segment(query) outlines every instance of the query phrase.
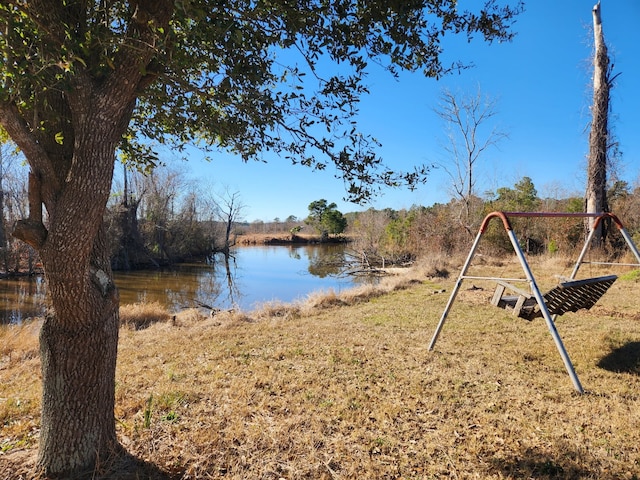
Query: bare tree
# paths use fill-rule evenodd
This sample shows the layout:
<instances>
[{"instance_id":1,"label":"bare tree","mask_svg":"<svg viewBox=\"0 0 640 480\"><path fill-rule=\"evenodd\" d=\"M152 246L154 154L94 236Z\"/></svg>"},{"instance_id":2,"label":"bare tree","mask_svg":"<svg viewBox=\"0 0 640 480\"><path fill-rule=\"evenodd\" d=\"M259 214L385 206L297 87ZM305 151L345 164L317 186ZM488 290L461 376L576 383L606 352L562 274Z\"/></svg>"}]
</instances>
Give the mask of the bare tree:
<instances>
[{"instance_id":1,"label":"bare tree","mask_svg":"<svg viewBox=\"0 0 640 480\"><path fill-rule=\"evenodd\" d=\"M235 239L231 238L233 232L233 228L236 222L240 220L245 209L245 205L242 203L239 192L235 192L231 193L227 187L224 192L218 195L218 202L220 220L224 225L224 240L222 246L217 248L227 256L228 256L230 248L235 244Z\"/></svg>"},{"instance_id":2,"label":"bare tree","mask_svg":"<svg viewBox=\"0 0 640 480\"><path fill-rule=\"evenodd\" d=\"M589 140L589 151L587 173L587 183L585 197L585 212L594 213L608 211L607 193L607 173L609 152L615 147L615 142L611 138L609 128L610 90L617 75L612 76L613 65L609 63L608 51L605 43L601 18L600 1L593 8L592 12L593 16L594 42L595 49L594 56L593 91L592 119ZM600 221L595 234L595 242L599 242L606 237L606 229ZM588 219L588 231L592 232L595 219Z\"/></svg>"},{"instance_id":3,"label":"bare tree","mask_svg":"<svg viewBox=\"0 0 640 480\"><path fill-rule=\"evenodd\" d=\"M439 107L434 111L445 123L448 135L448 143L445 149L450 161L439 166L451 177L451 185L455 198L460 201L461 205L459 216L460 225L472 236L475 231L474 199L478 198L476 194L476 164L488 148L496 145L508 135L496 127L490 128L489 123L497 113L495 100L482 95L479 89L475 95L457 95L446 89L441 94Z\"/></svg>"},{"instance_id":4,"label":"bare tree","mask_svg":"<svg viewBox=\"0 0 640 480\"><path fill-rule=\"evenodd\" d=\"M188 188L188 182L182 173L177 170L162 168L155 168L153 172L140 178L142 185L136 188L145 194L141 197L140 210L140 215L142 219L143 234L150 250L157 257L159 262L170 262L174 260L171 230L172 223L180 209L184 193Z\"/></svg>"},{"instance_id":5,"label":"bare tree","mask_svg":"<svg viewBox=\"0 0 640 480\"><path fill-rule=\"evenodd\" d=\"M355 239L351 247L355 252L354 256L359 259L360 264L367 267L370 267L379 263L384 263L384 254L383 250L387 226L391 220L391 216L389 210L377 210L370 208L368 210L358 213L352 225L352 231Z\"/></svg>"},{"instance_id":6,"label":"bare tree","mask_svg":"<svg viewBox=\"0 0 640 480\"><path fill-rule=\"evenodd\" d=\"M126 172L123 178L123 189L113 196L107 217L110 240L113 252L112 261L114 268L125 269L148 265L158 266L163 263L171 263L195 257L201 258L211 253L213 245L213 226L217 216L217 205L195 182L186 178L181 172L163 167L158 167L146 173L132 171Z\"/></svg>"}]
</instances>

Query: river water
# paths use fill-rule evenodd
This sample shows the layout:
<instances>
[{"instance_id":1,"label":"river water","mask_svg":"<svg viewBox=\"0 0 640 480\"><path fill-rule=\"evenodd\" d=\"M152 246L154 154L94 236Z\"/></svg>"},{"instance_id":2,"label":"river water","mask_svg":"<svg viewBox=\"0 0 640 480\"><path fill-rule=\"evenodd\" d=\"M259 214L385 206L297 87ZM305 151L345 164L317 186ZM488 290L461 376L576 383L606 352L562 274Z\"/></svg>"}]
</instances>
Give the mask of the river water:
<instances>
[{"instance_id":1,"label":"river water","mask_svg":"<svg viewBox=\"0 0 640 480\"><path fill-rule=\"evenodd\" d=\"M354 286L360 280L340 275L341 267L344 263L345 247L341 245L314 245L310 246L261 246L237 248L227 264L223 256L218 255L206 263L182 264L170 269L152 270L115 273L115 280L120 292L121 304L141 302L158 302L173 311L202 304L221 309L238 308L249 311L263 303L273 301L290 302L304 298L312 292L329 290L340 291ZM46 287L42 277L0 279L0 324L19 323L43 313Z\"/></svg>"}]
</instances>

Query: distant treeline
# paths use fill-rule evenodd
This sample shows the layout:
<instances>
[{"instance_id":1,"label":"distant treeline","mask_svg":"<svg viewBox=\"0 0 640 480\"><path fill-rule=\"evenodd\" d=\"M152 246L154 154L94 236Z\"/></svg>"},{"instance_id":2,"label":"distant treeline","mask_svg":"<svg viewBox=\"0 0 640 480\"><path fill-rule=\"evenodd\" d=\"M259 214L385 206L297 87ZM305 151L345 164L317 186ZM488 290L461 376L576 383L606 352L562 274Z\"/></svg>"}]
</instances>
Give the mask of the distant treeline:
<instances>
[{"instance_id":1,"label":"distant treeline","mask_svg":"<svg viewBox=\"0 0 640 480\"><path fill-rule=\"evenodd\" d=\"M420 257L438 255L463 255L467 254L485 216L494 211L534 211L579 213L584 212L584 200L578 197L556 198L540 198L530 178L525 177L512 187L502 187L483 198L474 196L428 207L414 206L406 210L370 210L345 215L349 223L348 234L355 238L354 247L369 259L378 258L388 263L406 262ZM582 247L586 233L586 227L582 218L516 218L511 222L524 251L533 254L573 254L575 250ZM612 211L618 216L636 243L640 245L640 187L631 188L626 182L614 182L608 192L608 201ZM483 247L487 255L500 255L512 251L512 247L501 225L491 222L483 238ZM612 257L622 251L623 240L618 235L610 234L603 246Z\"/></svg>"},{"instance_id":2,"label":"distant treeline","mask_svg":"<svg viewBox=\"0 0 640 480\"><path fill-rule=\"evenodd\" d=\"M129 178L126 188L115 188L105 216L104 231L111 248L113 269L136 269L205 258L215 252L227 252L235 246L240 236L254 234L321 235L321 224L312 221L312 216L302 219L290 215L282 220L245 222L242 213L244 207L239 193L203 194L199 187L183 180L179 174L168 173ZM371 209L343 214L333 209L331 219L339 219L340 226L330 233L348 236L353 255L369 266L407 264L422 256L437 255L459 255L467 252L483 218L491 211L523 211L584 212L584 200L578 197L556 198L540 198L530 178L524 177L512 187L502 187L481 197L475 196L430 206L414 206L408 209ZM9 176L14 170L5 168L1 192L3 217L0 232L0 275L37 272L38 260L33 250L10 235L11 227L18 218L23 218L28 206L26 180L19 176ZM519 218L513 222L525 251L534 254L570 254L582 245L586 229L582 219ZM640 189L618 180L608 190L608 202L612 211L622 220L628 232L640 243ZM499 255L512 249L501 227L492 225L485 237L487 253ZM605 246L615 255L618 244L613 235Z\"/></svg>"}]
</instances>

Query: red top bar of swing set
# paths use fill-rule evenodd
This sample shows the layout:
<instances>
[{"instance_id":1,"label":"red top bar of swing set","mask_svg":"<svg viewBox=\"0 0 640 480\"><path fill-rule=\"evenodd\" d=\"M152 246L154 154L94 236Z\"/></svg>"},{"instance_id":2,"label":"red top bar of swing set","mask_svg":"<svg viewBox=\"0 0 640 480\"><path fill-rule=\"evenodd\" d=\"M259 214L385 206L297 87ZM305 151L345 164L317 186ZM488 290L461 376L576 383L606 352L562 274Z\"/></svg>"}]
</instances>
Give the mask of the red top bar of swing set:
<instances>
[{"instance_id":1,"label":"red top bar of swing set","mask_svg":"<svg viewBox=\"0 0 640 480\"><path fill-rule=\"evenodd\" d=\"M594 213L571 213L549 212L515 212L495 211L488 214L484 219L480 228L480 232L483 233L491 219L496 217L501 219L506 230L511 232L512 228L508 217L543 217L570 218L574 217L581 218L595 218L593 229L597 228L598 225L604 218L611 218L620 230L624 228L621 222L616 215L608 212Z\"/></svg>"}]
</instances>

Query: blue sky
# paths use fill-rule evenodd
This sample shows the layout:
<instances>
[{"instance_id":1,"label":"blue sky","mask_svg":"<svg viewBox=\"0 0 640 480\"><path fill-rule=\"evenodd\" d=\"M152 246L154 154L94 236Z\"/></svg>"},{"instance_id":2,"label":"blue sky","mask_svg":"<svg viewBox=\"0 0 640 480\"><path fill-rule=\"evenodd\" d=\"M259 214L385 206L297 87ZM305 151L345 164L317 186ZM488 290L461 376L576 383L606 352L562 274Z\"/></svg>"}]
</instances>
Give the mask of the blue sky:
<instances>
[{"instance_id":1,"label":"blue sky","mask_svg":"<svg viewBox=\"0 0 640 480\"><path fill-rule=\"evenodd\" d=\"M595 0L529 0L514 27L517 35L511 43L486 45L479 38L472 44L453 39L443 44L445 59L473 62L475 68L439 80L427 79L418 74L403 74L398 81L383 71L372 73L367 80L371 94L363 99L358 120L361 130L374 136L383 144L379 151L387 164L399 169L407 169L416 164L446 163L444 123L434 112L443 88L462 95L474 94L479 90L496 101L497 114L490 123L509 135L497 147L487 151L477 163L478 191L482 192L504 186L511 187L524 176L531 177L540 196L583 195L591 98L592 10ZM230 155L218 154L208 163L194 153L188 162L178 165L190 176L218 191L225 189L240 194L246 221L284 219L290 215L306 218L309 202L323 198L338 204L338 209L344 213L369 208L408 208L415 204L428 205L449 200L451 182L442 169L432 171L426 184L412 192L402 189L388 189L370 204L362 206L344 202L345 190L341 180L334 178L334 171L312 172L304 167L292 165L284 159L274 159L265 164L256 162L245 163ZM612 93L613 127L623 154L618 176L634 184L640 172L640 0L601 0L605 39L618 77Z\"/></svg>"}]
</instances>

